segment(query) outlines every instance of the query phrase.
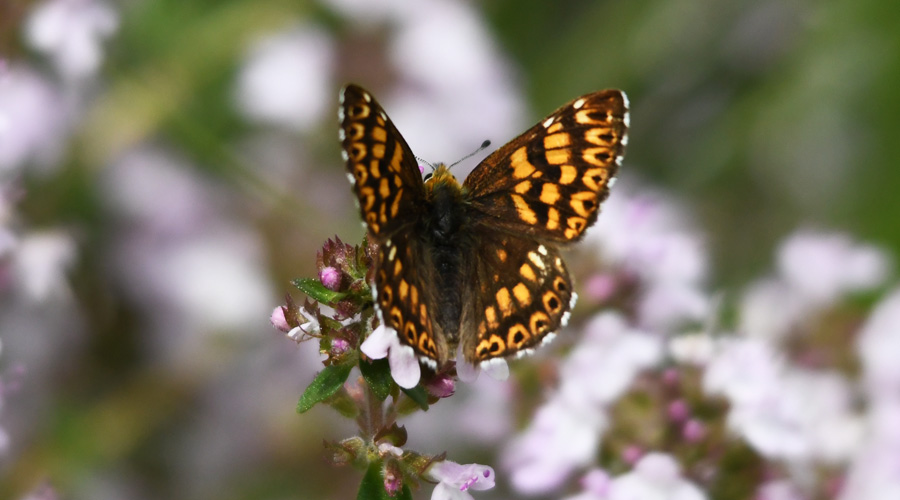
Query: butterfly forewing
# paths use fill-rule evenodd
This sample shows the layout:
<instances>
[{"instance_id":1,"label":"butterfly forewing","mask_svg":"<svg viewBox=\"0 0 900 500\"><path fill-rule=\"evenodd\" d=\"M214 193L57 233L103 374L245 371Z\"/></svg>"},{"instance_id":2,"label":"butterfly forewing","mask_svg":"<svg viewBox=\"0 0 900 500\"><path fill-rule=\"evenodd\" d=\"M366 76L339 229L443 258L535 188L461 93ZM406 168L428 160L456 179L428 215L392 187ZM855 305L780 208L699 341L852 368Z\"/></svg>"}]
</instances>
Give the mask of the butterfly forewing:
<instances>
[{"instance_id":1,"label":"butterfly forewing","mask_svg":"<svg viewBox=\"0 0 900 500\"><path fill-rule=\"evenodd\" d=\"M577 240L597 218L599 205L608 197L610 182L617 172L627 142L628 106L626 96L618 90L606 90L582 96L563 106L536 125L489 156L469 175L464 184L471 198L472 207L487 217L498 229L530 235L541 241L563 243Z\"/></svg>"},{"instance_id":2,"label":"butterfly forewing","mask_svg":"<svg viewBox=\"0 0 900 500\"><path fill-rule=\"evenodd\" d=\"M359 203L361 216L374 240L381 242L404 225L410 222L409 214L415 213L423 199L423 184L416 160L409 147L376 100L366 90L354 85L348 85L342 90L339 110L341 143L350 178Z\"/></svg>"},{"instance_id":3,"label":"butterfly forewing","mask_svg":"<svg viewBox=\"0 0 900 500\"><path fill-rule=\"evenodd\" d=\"M572 304L573 293L569 276L564 263L555 248L543 245L530 238L523 238L491 231L483 226L479 232L480 247L471 269L474 286L464 298L465 310L460 331L472 333L461 338L463 351L468 361L475 362L529 352L565 324Z\"/></svg>"}]
</instances>

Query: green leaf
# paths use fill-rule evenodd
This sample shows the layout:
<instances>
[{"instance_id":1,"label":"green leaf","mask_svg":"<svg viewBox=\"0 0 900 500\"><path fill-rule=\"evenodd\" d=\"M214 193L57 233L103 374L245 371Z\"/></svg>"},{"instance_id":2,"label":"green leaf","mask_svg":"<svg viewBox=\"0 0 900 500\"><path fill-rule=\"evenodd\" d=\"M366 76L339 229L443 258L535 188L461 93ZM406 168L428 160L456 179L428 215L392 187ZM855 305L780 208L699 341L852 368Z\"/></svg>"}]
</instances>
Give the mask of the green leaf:
<instances>
[{"instance_id":1,"label":"green leaf","mask_svg":"<svg viewBox=\"0 0 900 500\"><path fill-rule=\"evenodd\" d=\"M349 375L353 365L348 363L340 365L330 365L320 372L304 392L298 403L297 410L300 414L306 412L316 404L328 398L338 391Z\"/></svg>"},{"instance_id":2,"label":"green leaf","mask_svg":"<svg viewBox=\"0 0 900 500\"><path fill-rule=\"evenodd\" d=\"M357 496L357 500L392 500L385 489L381 472L382 464L379 460L370 464L364 476Z\"/></svg>"},{"instance_id":3,"label":"green leaf","mask_svg":"<svg viewBox=\"0 0 900 500\"><path fill-rule=\"evenodd\" d=\"M424 411L427 411L429 407L428 402L428 396L426 390L421 386L417 386L411 389L406 389L401 387L401 390Z\"/></svg>"},{"instance_id":4,"label":"green leaf","mask_svg":"<svg viewBox=\"0 0 900 500\"><path fill-rule=\"evenodd\" d=\"M396 496L390 496L384 487L384 482L381 470L383 465L379 460L370 464L363 479L357 496L357 500L412 500L412 496L410 488L404 483L401 489Z\"/></svg>"},{"instance_id":5,"label":"green leaf","mask_svg":"<svg viewBox=\"0 0 900 500\"><path fill-rule=\"evenodd\" d=\"M379 400L384 401L390 394L392 386L392 378L390 372L390 368L387 359L379 359L371 362L361 361L359 364L362 374L373 393Z\"/></svg>"},{"instance_id":6,"label":"green leaf","mask_svg":"<svg viewBox=\"0 0 900 500\"><path fill-rule=\"evenodd\" d=\"M326 304L331 304L343 298L346 293L332 291L326 288L321 282L316 279L308 278L301 278L292 281L292 284L315 301Z\"/></svg>"}]
</instances>

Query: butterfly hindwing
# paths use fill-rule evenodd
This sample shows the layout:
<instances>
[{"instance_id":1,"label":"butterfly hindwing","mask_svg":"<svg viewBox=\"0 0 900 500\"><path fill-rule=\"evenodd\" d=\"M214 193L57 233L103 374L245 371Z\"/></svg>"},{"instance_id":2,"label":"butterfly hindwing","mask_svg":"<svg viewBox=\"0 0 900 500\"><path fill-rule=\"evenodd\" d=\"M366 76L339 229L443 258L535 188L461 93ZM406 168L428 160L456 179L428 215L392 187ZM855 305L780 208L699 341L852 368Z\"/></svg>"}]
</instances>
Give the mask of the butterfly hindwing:
<instances>
[{"instance_id":1,"label":"butterfly hindwing","mask_svg":"<svg viewBox=\"0 0 900 500\"><path fill-rule=\"evenodd\" d=\"M537 240L564 243L577 240L597 218L599 205L608 197L610 184L620 164L627 141L628 105L625 95L618 90L605 90L580 97L561 107L542 121L489 156L477 166L464 182L474 209L482 213L497 229L534 236Z\"/></svg>"},{"instance_id":2,"label":"butterfly hindwing","mask_svg":"<svg viewBox=\"0 0 900 500\"><path fill-rule=\"evenodd\" d=\"M436 308L436 292L428 275L429 265L427 251L411 231L402 231L392 236L380 245L376 258L375 289L377 293L375 299L383 324L397 331L401 343L411 346L420 357L436 360L447 360L450 348L447 343L447 336L443 335L435 316L438 312Z\"/></svg>"},{"instance_id":3,"label":"butterfly hindwing","mask_svg":"<svg viewBox=\"0 0 900 500\"><path fill-rule=\"evenodd\" d=\"M365 90L355 85L348 85L342 90L339 110L341 143L350 178L360 206L360 212L369 232L379 243L410 221L408 214L415 213L422 202L424 194L424 186L416 160L408 145L376 100Z\"/></svg>"},{"instance_id":4,"label":"butterfly hindwing","mask_svg":"<svg viewBox=\"0 0 900 500\"><path fill-rule=\"evenodd\" d=\"M460 327L463 354L469 362L476 363L495 358L530 352L566 323L574 296L569 275L564 263L555 248L541 244L530 237L519 237L497 232L483 226L479 231L480 247L469 267L469 281L473 286L464 297L464 311Z\"/></svg>"}]
</instances>

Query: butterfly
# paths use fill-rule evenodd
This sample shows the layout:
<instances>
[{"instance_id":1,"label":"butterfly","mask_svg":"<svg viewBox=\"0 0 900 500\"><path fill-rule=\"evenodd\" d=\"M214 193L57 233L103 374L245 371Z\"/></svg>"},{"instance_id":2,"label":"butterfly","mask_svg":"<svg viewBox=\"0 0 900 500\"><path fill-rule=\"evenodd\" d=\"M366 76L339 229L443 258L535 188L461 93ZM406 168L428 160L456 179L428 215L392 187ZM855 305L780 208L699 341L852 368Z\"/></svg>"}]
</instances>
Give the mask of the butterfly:
<instances>
[{"instance_id":1,"label":"butterfly","mask_svg":"<svg viewBox=\"0 0 900 500\"><path fill-rule=\"evenodd\" d=\"M440 163L424 177L409 146L371 93L352 83L341 90L339 112L342 153L368 236L378 244L374 265L373 301L382 324L396 330L400 343L412 347L419 359L434 368L444 366L460 352L464 360L474 365L531 352L565 326L577 296L559 249L580 239L597 218L600 204L606 199L623 158L629 121L627 96L619 90L603 90L576 98L485 158L460 185L447 166Z\"/></svg>"}]
</instances>

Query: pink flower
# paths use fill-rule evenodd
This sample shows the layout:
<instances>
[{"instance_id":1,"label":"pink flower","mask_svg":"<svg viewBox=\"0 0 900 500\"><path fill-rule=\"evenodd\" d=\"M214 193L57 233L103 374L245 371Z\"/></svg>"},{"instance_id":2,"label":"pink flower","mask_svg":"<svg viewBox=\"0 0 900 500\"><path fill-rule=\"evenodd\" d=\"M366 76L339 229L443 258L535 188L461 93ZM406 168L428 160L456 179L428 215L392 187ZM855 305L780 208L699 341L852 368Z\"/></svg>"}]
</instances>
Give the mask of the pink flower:
<instances>
[{"instance_id":1,"label":"pink flower","mask_svg":"<svg viewBox=\"0 0 900 500\"><path fill-rule=\"evenodd\" d=\"M324 268L318 273L318 277L323 286L332 291L338 291L341 284L341 272L337 268L329 266Z\"/></svg>"},{"instance_id":2,"label":"pink flower","mask_svg":"<svg viewBox=\"0 0 900 500\"><path fill-rule=\"evenodd\" d=\"M372 331L360 347L361 351L373 359L379 359L388 358L392 376L397 384L404 388L412 388L418 385L421 375L421 369L418 360L412 347L400 343L396 330L381 325Z\"/></svg>"},{"instance_id":3,"label":"pink flower","mask_svg":"<svg viewBox=\"0 0 900 500\"><path fill-rule=\"evenodd\" d=\"M487 490L493 488L495 484L494 471L491 467L477 464L469 464L463 465L450 461L445 460L433 464L425 473L428 478L440 482L433 491L431 500L473 500L472 496L467 490Z\"/></svg>"},{"instance_id":4,"label":"pink flower","mask_svg":"<svg viewBox=\"0 0 900 500\"><path fill-rule=\"evenodd\" d=\"M682 429L682 436L689 442L695 443L701 440L706 436L707 430L705 425L697 419L689 419L684 425Z\"/></svg>"},{"instance_id":5,"label":"pink flower","mask_svg":"<svg viewBox=\"0 0 900 500\"><path fill-rule=\"evenodd\" d=\"M285 317L283 307L279 306L273 309L270 319L270 321L275 328L284 333L288 333L291 329Z\"/></svg>"}]
</instances>

